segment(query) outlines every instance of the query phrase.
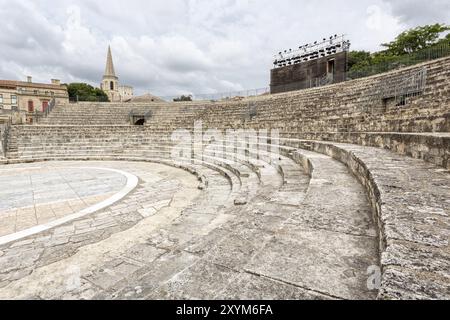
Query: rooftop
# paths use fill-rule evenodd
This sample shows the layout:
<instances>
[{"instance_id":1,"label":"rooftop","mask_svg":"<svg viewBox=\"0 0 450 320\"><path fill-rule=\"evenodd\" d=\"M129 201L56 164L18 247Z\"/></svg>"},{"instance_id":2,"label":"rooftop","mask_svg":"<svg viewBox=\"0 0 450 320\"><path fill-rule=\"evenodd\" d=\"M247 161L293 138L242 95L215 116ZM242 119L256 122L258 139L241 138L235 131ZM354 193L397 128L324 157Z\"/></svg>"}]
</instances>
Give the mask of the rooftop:
<instances>
[{"instance_id":1,"label":"rooftop","mask_svg":"<svg viewBox=\"0 0 450 320\"><path fill-rule=\"evenodd\" d=\"M0 87L5 88L5 87L9 88L26 87L31 88L52 89L57 90L66 89L65 85L49 84L20 81L10 80L0 80Z\"/></svg>"}]
</instances>

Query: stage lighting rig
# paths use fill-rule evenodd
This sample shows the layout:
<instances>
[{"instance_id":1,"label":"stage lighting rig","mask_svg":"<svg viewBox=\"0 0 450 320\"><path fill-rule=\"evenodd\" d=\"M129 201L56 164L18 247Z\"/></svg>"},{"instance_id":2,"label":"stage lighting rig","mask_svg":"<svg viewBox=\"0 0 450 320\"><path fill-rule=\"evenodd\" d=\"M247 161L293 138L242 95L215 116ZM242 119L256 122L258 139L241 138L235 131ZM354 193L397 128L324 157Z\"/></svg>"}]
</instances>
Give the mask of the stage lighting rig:
<instances>
[{"instance_id":1,"label":"stage lighting rig","mask_svg":"<svg viewBox=\"0 0 450 320\"><path fill-rule=\"evenodd\" d=\"M345 35L338 36L337 34L333 35L328 38L323 38L322 42L315 41L314 43L308 44L300 45L297 50L292 50L292 49L281 51L276 55L273 63L275 68L298 63L305 62L324 57L345 51L348 51L350 47L350 41L345 39Z\"/></svg>"}]
</instances>

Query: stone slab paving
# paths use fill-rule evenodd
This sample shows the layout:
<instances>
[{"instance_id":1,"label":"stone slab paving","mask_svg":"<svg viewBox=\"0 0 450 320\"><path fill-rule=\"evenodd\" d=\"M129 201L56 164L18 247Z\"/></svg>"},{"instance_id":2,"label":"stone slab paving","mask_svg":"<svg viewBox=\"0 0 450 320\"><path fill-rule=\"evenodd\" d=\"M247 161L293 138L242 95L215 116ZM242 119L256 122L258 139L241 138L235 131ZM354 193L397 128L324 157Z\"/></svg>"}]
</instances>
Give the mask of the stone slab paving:
<instances>
[{"instance_id":1,"label":"stone slab paving","mask_svg":"<svg viewBox=\"0 0 450 320\"><path fill-rule=\"evenodd\" d=\"M365 187L370 196L379 235L379 244L382 278L378 299L450 299L450 217L450 175L448 170L423 161L376 148L341 143L286 139L288 145L296 147L302 146L307 149L330 155L346 164L358 178Z\"/></svg>"},{"instance_id":2,"label":"stone slab paving","mask_svg":"<svg viewBox=\"0 0 450 320\"><path fill-rule=\"evenodd\" d=\"M139 162L59 162L60 165L118 168L139 177L139 184L127 197L105 209L69 223L0 248L0 298L67 299L244 299L340 299L375 298L377 292L370 292L366 286L366 271L368 266L377 264L376 243L367 200L361 186L343 165L330 157L310 153L311 160L316 163L316 172L310 177L300 169L300 165L287 158L283 158L284 178L275 177L276 183L255 184L246 204L236 206L233 196L243 196L234 192L229 180L219 172L201 165L197 167L208 180L199 191L196 177L182 170L163 165ZM331 201L340 209L336 215L330 214Z\"/></svg>"},{"instance_id":3,"label":"stone slab paving","mask_svg":"<svg viewBox=\"0 0 450 320\"><path fill-rule=\"evenodd\" d=\"M50 223L58 224L58 220L73 215L85 209L106 201L126 186L128 180L126 176L117 171L104 170L100 168L84 167L76 168L55 166L51 163L46 163L40 166L35 164L26 166L12 165L0 170L0 244L4 243L10 239L14 240L33 233L35 229L43 228Z\"/></svg>"},{"instance_id":4,"label":"stone slab paving","mask_svg":"<svg viewBox=\"0 0 450 320\"><path fill-rule=\"evenodd\" d=\"M13 298L39 296L41 291L51 294L52 298L63 297L65 290L65 286L61 292L51 284L54 277L62 277L64 284L68 277L66 273L80 265L96 265L109 252L120 252L120 248L126 245L128 240L133 242L138 236L131 231L127 236L117 238L116 242L112 241L105 241L98 250L92 253L76 255L82 248L87 250L88 246L102 241L121 231L130 229L146 217L138 212L153 207L157 210L161 211L170 209L171 213L162 218L163 222L177 215L183 206L199 194L196 178L185 171L158 164L145 163L109 162L54 162L53 165L86 167L87 163L90 166L124 170L139 176L140 182L136 189L120 202L93 214L11 244L0 246L0 287L5 287L12 283L13 288L24 280L27 284L26 288L10 291L5 288L0 289L1 298ZM149 229L156 227L149 221ZM48 274L48 268L57 268ZM69 259L76 259L77 263L71 263ZM31 165L23 163L24 167ZM146 227L141 232L147 232ZM31 274L31 278L24 279Z\"/></svg>"}]
</instances>

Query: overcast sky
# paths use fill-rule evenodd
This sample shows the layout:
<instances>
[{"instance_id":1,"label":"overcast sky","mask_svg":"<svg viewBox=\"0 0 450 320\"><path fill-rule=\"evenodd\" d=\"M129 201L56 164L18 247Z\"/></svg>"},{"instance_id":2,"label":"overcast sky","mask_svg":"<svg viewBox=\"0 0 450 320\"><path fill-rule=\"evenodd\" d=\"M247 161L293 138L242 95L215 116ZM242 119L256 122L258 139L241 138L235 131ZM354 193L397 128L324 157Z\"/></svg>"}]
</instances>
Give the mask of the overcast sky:
<instances>
[{"instance_id":1,"label":"overcast sky","mask_svg":"<svg viewBox=\"0 0 450 320\"><path fill-rule=\"evenodd\" d=\"M105 1L59 0L0 0L0 79L25 79L27 75L33 75L33 81L49 82L50 78L58 78L65 82L87 82L98 87L104 71L108 43L111 45L116 72L122 84L133 85L138 94L149 92L162 96L186 93L208 93L267 87L269 83L269 74L274 54L282 49L288 49L335 34L346 34L352 43L352 49L377 50L380 43L391 41L399 32L418 25L450 22L450 1L446 0L276 0L109 0Z\"/></svg>"}]
</instances>

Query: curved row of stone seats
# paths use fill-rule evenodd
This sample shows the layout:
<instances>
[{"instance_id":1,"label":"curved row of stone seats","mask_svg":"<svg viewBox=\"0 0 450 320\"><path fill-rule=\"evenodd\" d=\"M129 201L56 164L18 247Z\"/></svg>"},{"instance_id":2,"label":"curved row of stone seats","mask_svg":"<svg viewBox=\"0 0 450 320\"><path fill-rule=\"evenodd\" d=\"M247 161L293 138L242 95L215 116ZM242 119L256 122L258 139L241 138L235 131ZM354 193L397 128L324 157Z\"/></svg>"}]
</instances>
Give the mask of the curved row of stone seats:
<instances>
[{"instance_id":1,"label":"curved row of stone seats","mask_svg":"<svg viewBox=\"0 0 450 320\"><path fill-rule=\"evenodd\" d=\"M450 210L450 171L423 162L376 148L339 143L297 139L293 138L287 139L280 138L282 154L291 157L304 167L307 172L313 172L316 165L311 159L317 156L301 150L309 150L330 156L345 164L365 188L372 206L374 217L378 227L379 253L381 258L382 282L379 294L380 299L448 299L450 295L448 291L450 280L450 254L448 250L450 235L450 220L448 214ZM340 213L330 218L329 224L344 217L344 213ZM314 185L312 179L309 185Z\"/></svg>"},{"instance_id":2,"label":"curved row of stone seats","mask_svg":"<svg viewBox=\"0 0 450 320\"><path fill-rule=\"evenodd\" d=\"M439 267L436 272L444 274L444 278L440 278L438 287L428 288L423 292L412 292L413 288L392 288L393 284L397 283L393 276L405 278L417 276L414 270L410 270L409 255L414 261L414 252L408 252L414 248L427 255L437 254L442 257L438 262L440 266L448 267L448 257L442 248L448 240L448 222L445 214L448 210L448 172L424 163L375 148L364 147L291 138L281 138L282 143L287 146L285 155L298 159L298 148L310 149L333 156L348 165L367 189L375 211L381 239L380 250L381 255L402 263L401 268L387 264L383 270L387 276L383 278L384 286L380 297L394 298L399 297L444 297L446 292L441 290L445 285L445 272ZM86 134L80 132L71 140L71 127L49 127L46 136L33 134L39 127L16 127L15 130L24 129L25 133L18 145L30 150L29 154L18 154L20 160L46 160L73 159L78 155L85 159L118 159L136 156L145 159L159 158L170 159L173 143L168 134L157 135L155 130L151 135L146 128L122 127L127 133L110 131L101 136L99 132L92 132L92 127L86 130ZM246 165L232 165L230 161L211 157L200 165L218 166L214 168L236 185L242 185L242 177L253 175L252 184L256 184L257 173L254 166ZM388 185L388 193L380 191L380 181ZM436 277L433 269L428 270L426 266L421 269L432 273L426 277ZM426 251L423 245L436 246L437 250ZM288 170L282 168L277 171L283 176ZM433 230L435 223L444 227ZM437 217L425 218L429 212ZM401 176L405 181L397 181L396 176ZM247 194L251 188L247 187L242 190ZM404 204L399 209L399 202L401 198ZM118 153L111 152L115 148L120 148ZM39 144L40 139L44 140L46 144ZM136 137L132 137L132 132L138 133ZM374 164L374 169L366 164ZM398 246L390 247L391 242ZM115 146L111 145L112 141L116 142ZM305 161L297 160L303 165ZM434 263L431 258L428 264ZM236 192L235 197L241 197ZM426 284L428 278L422 281ZM416 207L408 208L412 204Z\"/></svg>"},{"instance_id":3,"label":"curved row of stone seats","mask_svg":"<svg viewBox=\"0 0 450 320\"><path fill-rule=\"evenodd\" d=\"M73 135L71 130L66 130L53 126L48 128L50 135L46 136L43 132L37 135L33 134L34 130L42 129L45 127L24 127L25 131L23 135L19 135L16 139L17 151L9 153L11 163L18 161L53 160L76 159L89 159L93 158L112 159L116 157L126 157L127 155L140 156L146 159L160 158L165 159L171 159L171 154L174 144L168 137L143 139L141 135L135 137L118 132L114 134L109 131L95 132L87 131L85 136L81 131ZM237 163L226 159L222 159L205 154L203 158L202 165L213 166L215 170L220 172L229 179L235 193L240 193L236 203L246 203L248 198L252 196L254 190L253 185L255 181L260 179L260 173L256 167L258 163L242 161ZM9 148L13 148L12 142ZM277 169L282 168L278 165Z\"/></svg>"},{"instance_id":4,"label":"curved row of stone seats","mask_svg":"<svg viewBox=\"0 0 450 320\"><path fill-rule=\"evenodd\" d=\"M320 131L335 131L341 129L346 131L391 132L406 132L449 131L449 99L448 95L449 85L447 80L450 75L450 57L439 60L384 74L363 79L355 80L325 87L261 97L256 99L238 102L229 102L223 105L210 106L209 111L210 118L203 117L214 125L223 119L232 123L240 120L241 114L226 111L240 106L241 110L245 110L251 106L255 107L256 115L249 124L253 126L260 124L265 127L265 121L275 122L276 126L289 125L305 132ZM402 106L388 105L383 105L382 97L369 99L370 90L377 94L377 87L373 84L385 82L403 72L410 70L420 70L427 68L427 80L422 94L415 96L408 97L406 105Z\"/></svg>"},{"instance_id":5,"label":"curved row of stone seats","mask_svg":"<svg viewBox=\"0 0 450 320\"><path fill-rule=\"evenodd\" d=\"M166 128L169 124L174 128L192 125L193 120L203 120L208 127L217 127L226 123L231 126L249 125L253 127L264 126L271 123L275 126L288 126L304 132L320 131L325 132L341 131L362 132L446 132L450 131L449 95L450 57L433 61L375 76L345 82L328 86L293 92L249 98L238 101L164 103L135 104L101 103L82 103L56 107L47 119L42 120L42 124L66 125L73 124L96 124L101 125L126 124L128 114L133 108L143 111L152 111L153 118L147 123L153 127ZM382 92L392 79L396 79L404 73L406 83L412 73L426 69L426 82L420 93L406 97L406 105L396 105L384 100Z\"/></svg>"},{"instance_id":6,"label":"curved row of stone seats","mask_svg":"<svg viewBox=\"0 0 450 320\"><path fill-rule=\"evenodd\" d=\"M287 157L277 156L279 162L274 165L261 159L243 159L236 164L216 156L210 156L206 153L206 158L212 158L198 164L197 170L207 169L218 172L233 184L241 184L246 182L233 180L232 176L245 178L258 168L273 168L259 173L261 183L267 175L280 176L277 181L264 184L254 200L240 203L239 209L231 207L225 212L226 222L211 230L206 237L200 236L187 242L179 240L175 249L183 248L188 252L194 251L202 255L197 265L187 265L185 270L158 284L156 290L145 294L163 298L174 298L182 296L201 297L216 297L205 291L196 292L187 283L178 281L206 263L213 263L212 267L223 265L230 271L230 283L241 283L256 276L260 282L275 280L279 287L285 285L284 298L370 298L375 296L366 287L366 270L359 267L377 264L374 231L370 224L368 207L359 186L342 166L329 157L306 154L316 171L308 170L313 178L313 186L308 185L309 180L297 164ZM130 149L130 155L111 155L111 159L158 161L156 157L161 156L165 162L169 161L160 150L138 153ZM176 238L178 226L189 227L194 221L188 214L183 214L183 219L165 229L170 236ZM70 152L57 158L48 150L48 155L39 152L31 160L62 160L77 159L76 155ZM329 207L343 207L339 211L349 218L331 224ZM229 297L240 298L247 297L236 289L216 293L218 297ZM79 154L86 152L84 159L108 159L108 154L89 155L85 150L79 150ZM344 206L341 197L335 195L338 190L351 202L349 206ZM244 250L240 241L227 241L231 239L241 239L244 235L248 242ZM215 288L227 288L217 283L218 279L212 279L207 283L213 283ZM178 289L174 292L166 287L172 281ZM327 270L322 274L313 273L313 269ZM122 292L129 288L118 286L117 291ZM353 253L352 260L347 257L348 251ZM298 211L305 203L307 210ZM259 290L245 293L257 295ZM253 163L243 167L238 163ZM206 277L215 277L214 271ZM281 293L272 293L276 298ZM212 248L206 250L206 243ZM200 223L196 218L195 227ZM208 181L208 188L213 187ZM256 186L256 178L252 185Z\"/></svg>"},{"instance_id":7,"label":"curved row of stone seats","mask_svg":"<svg viewBox=\"0 0 450 320\"><path fill-rule=\"evenodd\" d=\"M284 133L282 137L289 138L293 138L309 140L330 141L338 141L344 143L348 143L366 146L378 147L392 151L401 155L406 155L410 157L423 160L445 168L450 169L450 133L439 132L437 133L407 133L385 132L370 132L322 133L293 133Z\"/></svg>"},{"instance_id":8,"label":"curved row of stone seats","mask_svg":"<svg viewBox=\"0 0 450 320\"><path fill-rule=\"evenodd\" d=\"M360 202L363 206L365 198L353 189L354 184L339 186L339 179L352 180L345 168L329 157L321 156L320 160L312 156L310 162L323 162L321 166L317 165L313 178L315 186L308 191L309 197L305 197L309 206L319 205L327 199L329 205L339 207L343 201L334 194L338 186L352 200L354 196L359 200L353 203L353 208L347 208L346 215L355 218L341 223L334 223L335 229L326 227L308 219L307 212L299 211L298 206L290 204L282 205L279 201L280 194L270 195L264 193L251 204L236 211L226 213L235 217L225 224L204 237L188 243L181 247L189 252L201 255L201 260L174 277L170 277L161 284L155 285L155 280L148 278L123 282L116 285L108 293L95 296L103 298L143 297L148 298L178 299L184 298L245 299L269 298L273 299L328 298L366 299L375 296L365 288L364 273L342 253L342 245L354 254L353 259L359 263L369 265L377 262L373 234L364 222L370 221L369 213L364 211L364 207L355 208ZM209 285L191 287L194 277L202 277ZM147 288L144 293L133 293L132 287L140 284ZM329 167L335 172L337 180L331 178L328 171L320 173L321 169ZM301 196L297 190L291 193L286 189L284 197ZM326 219L328 212L323 211L320 219ZM355 234L347 233L352 227ZM274 290L265 291L268 285ZM345 270L347 277L341 274ZM256 287L249 288L249 283ZM312 271L323 270L323 273Z\"/></svg>"},{"instance_id":9,"label":"curved row of stone seats","mask_svg":"<svg viewBox=\"0 0 450 320\"><path fill-rule=\"evenodd\" d=\"M23 241L10 243L1 246L2 254L0 258L0 281L2 285L2 298L6 285L28 275L37 268L52 264L71 256L85 246L107 239L116 233L126 231L147 216L145 208L141 205L145 192L145 188L141 188L140 192L132 193L127 200L126 210L117 210L124 207L123 203L115 204L111 207L91 215L35 235ZM230 181L220 173L203 165L181 166L165 159L130 158L126 160L144 162L148 161L160 163L181 168L190 172L198 177L203 191L194 206L187 208L183 213L187 216L202 213L219 212L222 207L232 205ZM61 294L60 287L51 292L56 295ZM104 226L100 224L107 218L108 224ZM154 192L147 192L149 196L154 197ZM78 231L72 233L68 232L71 228ZM56 296L52 299L61 299L62 296ZM172 237L176 237L177 233L173 233ZM205 226L205 233L209 229ZM57 244L56 251L53 246ZM29 242L33 244L31 249ZM36 252L40 253L36 257Z\"/></svg>"},{"instance_id":10,"label":"curved row of stone seats","mask_svg":"<svg viewBox=\"0 0 450 320\"><path fill-rule=\"evenodd\" d=\"M277 256L277 241L292 244L292 239L283 238L283 234L293 234L306 242L301 232L293 227L314 229L313 233L323 235L315 229L324 228L328 232L341 232L351 237L345 243L357 242L354 237L364 237L363 246L355 249L359 255L365 248L370 254L361 260L374 261L370 243L374 240L366 220L358 219L358 211L363 204L355 186L339 185L339 180L333 180L325 199L321 194L321 188L327 188L326 179L348 178L348 173L326 169L340 167L329 157L334 157L348 166L366 189L373 210L380 242L378 252L381 256L382 284L379 298L448 298L449 266L448 240L449 236L449 172L442 168L448 168L449 150L448 122L449 90L449 57L440 60L402 70L428 69L427 84L423 93L410 98L406 106L372 108L364 94L370 95L370 88L400 71L322 88L262 97L236 102L225 102L202 104L186 104L193 108L188 112L182 104L178 104L168 113L161 107L155 111L150 125L144 127L103 125L93 126L42 125L38 126L14 126L11 131L7 155L10 162L81 159L132 159L171 161L171 153L174 143L170 138L172 131L179 128L193 129L195 120L202 120L204 127L224 130L228 128L280 129L283 154L276 166L269 162L265 172L282 180L281 186L270 182L267 191L278 190L271 196L251 192L256 188L263 190L261 173L258 169L262 159L241 159L236 163L209 153L195 169L207 168L226 178L231 187L231 199L244 207L240 210L255 212L255 205L273 201L278 205L292 205L302 212L284 216L277 228L270 226L271 232L283 230L282 234L276 233L279 238L265 242L264 247L272 255L268 257L259 251L243 268L249 273L275 279L284 283L294 283L301 287L311 287L332 297L347 298L368 295L361 287L362 274L367 270L355 270L355 264L361 268L363 264L356 261L350 271L338 269L345 274L356 272L358 281L351 284L351 288L358 287L357 293L326 286L318 278L311 282L300 272L306 281L293 274L296 264L281 253ZM104 114L82 112L76 120L80 123L89 116L98 122L121 105L115 105L108 111L108 104L101 104ZM316 177L307 192L302 191L301 175L297 165L303 166L311 174L316 168ZM330 208L339 208L338 199L331 197L332 191L345 199L347 191L354 195L358 206L346 205L334 214ZM257 225L266 230L268 221L247 211L244 222L249 226ZM351 228L338 219L346 217L346 209L353 214ZM285 262L287 268L283 274L275 265L263 263L267 261ZM57 118L60 124L69 124L70 112ZM316 139L356 143L363 146L321 141ZM440 168L412 157L420 158L441 166ZM243 220L235 218L229 230ZM317 205L330 199L329 207ZM119 119L111 118L103 123L109 124ZM338 225L333 225L330 216L339 221ZM407 131L424 131L434 131L422 134ZM322 153L323 157L301 149ZM295 203L289 203L289 198L300 199ZM396 152L374 148L368 146L382 147ZM323 245L322 238L312 237Z\"/></svg>"},{"instance_id":11,"label":"curved row of stone seats","mask_svg":"<svg viewBox=\"0 0 450 320\"><path fill-rule=\"evenodd\" d=\"M450 186L449 171L418 160L395 154L386 150L349 144L293 139L281 139L281 142L293 156L297 157L298 148L310 150L331 156L347 166L366 188L378 228L382 275L382 284L380 289L379 298L388 299L448 299L450 295L448 291L450 280L450 254L448 250L450 235L450 220L448 214L450 210Z\"/></svg>"},{"instance_id":12,"label":"curved row of stone seats","mask_svg":"<svg viewBox=\"0 0 450 320\"><path fill-rule=\"evenodd\" d=\"M198 111L205 107L205 101L200 104L192 104L190 105L182 104L154 103L99 103L81 102L76 104L58 104L47 117L39 120L38 124L47 125L120 125L129 124L129 114L132 112L139 115L144 115L150 111L153 119L157 120L164 119L167 117L175 119L179 116L189 117L196 115Z\"/></svg>"},{"instance_id":13,"label":"curved row of stone seats","mask_svg":"<svg viewBox=\"0 0 450 320\"><path fill-rule=\"evenodd\" d=\"M170 140L172 132L168 127L164 130L150 127L120 126L85 126L81 127L73 126L13 126L10 136L7 153L9 158L17 158L17 152L23 154L37 152L41 149L51 149L62 146L66 143L72 143L82 149L90 149L103 148L104 142L109 141L108 148L119 153L125 148L153 143L157 145ZM450 169L450 133L441 132L435 133L406 133L384 132L304 132L283 130L280 135L286 138L299 138L307 140L314 140L333 141L378 147L390 150L400 154L423 160ZM227 128L222 126L217 128L225 133Z\"/></svg>"},{"instance_id":14,"label":"curved row of stone seats","mask_svg":"<svg viewBox=\"0 0 450 320\"><path fill-rule=\"evenodd\" d=\"M27 160L43 159L49 157L52 159L64 159L68 157L66 156L84 158L89 156L104 157L124 156L128 154L137 156L140 155L150 158L158 157L170 159L172 150L175 144L170 138L170 136L163 136L159 137L151 136L144 139L139 133L137 136L127 135L123 135L121 131L114 134L109 131L105 132L96 132L88 131L86 136L80 132L72 134L71 129L65 133L60 127L55 133L56 127L50 127L50 134L53 138L42 133L38 135L33 134L31 127L25 127L29 134L25 134L18 137L18 142L14 142L18 145L17 151L9 153L10 158L18 158L20 161ZM206 153L203 160L209 160L213 163L219 162L219 165L227 167L228 165L228 170L233 171L240 179L243 175L246 179L253 172L245 172L246 166L256 172L256 167L261 164L255 162L242 160L238 170L229 166L233 161L218 159L211 157ZM283 173L283 166L278 164L277 169ZM260 176L259 171L255 175ZM246 190L252 190L248 186ZM14 146L10 144L11 149ZM15 161L11 159L10 162Z\"/></svg>"}]
</instances>

